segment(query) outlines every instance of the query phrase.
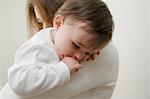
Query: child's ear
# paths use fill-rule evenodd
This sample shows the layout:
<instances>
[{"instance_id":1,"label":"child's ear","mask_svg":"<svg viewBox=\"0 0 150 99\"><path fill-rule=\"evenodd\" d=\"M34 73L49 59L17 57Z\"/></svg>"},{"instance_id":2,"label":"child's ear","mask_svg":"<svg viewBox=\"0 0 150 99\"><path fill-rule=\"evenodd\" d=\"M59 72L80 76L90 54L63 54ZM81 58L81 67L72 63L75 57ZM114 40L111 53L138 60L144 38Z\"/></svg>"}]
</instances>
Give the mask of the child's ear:
<instances>
[{"instance_id":1,"label":"child's ear","mask_svg":"<svg viewBox=\"0 0 150 99\"><path fill-rule=\"evenodd\" d=\"M53 20L53 27L56 29L60 28L63 24L64 22L64 17L60 15L56 15Z\"/></svg>"}]
</instances>

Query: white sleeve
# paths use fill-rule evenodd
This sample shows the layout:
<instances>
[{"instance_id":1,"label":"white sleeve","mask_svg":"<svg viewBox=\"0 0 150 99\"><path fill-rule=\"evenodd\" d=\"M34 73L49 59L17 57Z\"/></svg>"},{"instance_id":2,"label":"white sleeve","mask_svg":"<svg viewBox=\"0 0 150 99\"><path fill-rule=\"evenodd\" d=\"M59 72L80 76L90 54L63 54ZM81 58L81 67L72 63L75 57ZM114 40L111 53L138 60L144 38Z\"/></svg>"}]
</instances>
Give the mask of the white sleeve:
<instances>
[{"instance_id":1,"label":"white sleeve","mask_svg":"<svg viewBox=\"0 0 150 99\"><path fill-rule=\"evenodd\" d=\"M24 96L33 96L38 95L47 91L59 85L61 85L70 79L70 72L66 64L61 61L57 62L59 63L54 63L50 64L49 62L50 62L54 54L51 53L53 53L48 46L41 44L33 44L29 42L23 44L16 53L14 65L8 69L8 80L9 84L12 89L17 95Z\"/></svg>"}]
</instances>

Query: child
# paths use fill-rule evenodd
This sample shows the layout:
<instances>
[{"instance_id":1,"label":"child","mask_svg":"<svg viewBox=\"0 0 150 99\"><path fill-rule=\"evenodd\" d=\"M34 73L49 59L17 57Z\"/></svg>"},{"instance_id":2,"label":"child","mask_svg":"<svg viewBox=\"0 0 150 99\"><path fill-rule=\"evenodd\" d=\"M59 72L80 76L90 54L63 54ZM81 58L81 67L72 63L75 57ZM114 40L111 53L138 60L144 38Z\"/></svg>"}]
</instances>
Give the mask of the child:
<instances>
[{"instance_id":1,"label":"child","mask_svg":"<svg viewBox=\"0 0 150 99\"><path fill-rule=\"evenodd\" d=\"M84 62L89 55L95 53L103 48L111 40L112 36L113 26L113 22L112 17L106 5L100 0L66 0L57 12L55 13L53 21L53 27L41 30L37 33L30 39L21 46L16 52L14 65L9 69L9 82L10 86L15 93L19 95L25 96L38 95L47 91L59 85L61 85L70 79L70 73L74 73L76 71L81 67L81 63Z\"/></svg>"},{"instance_id":2,"label":"child","mask_svg":"<svg viewBox=\"0 0 150 99\"><path fill-rule=\"evenodd\" d=\"M44 28L51 27L53 23L53 18L55 14L56 11L61 7L65 0L28 0L27 5L27 17L28 31L28 35L29 39L31 37L40 30ZM100 54L99 50L96 54L90 54L89 57L88 55L86 59L87 61L91 60L94 60L96 55L99 55Z\"/></svg>"}]
</instances>

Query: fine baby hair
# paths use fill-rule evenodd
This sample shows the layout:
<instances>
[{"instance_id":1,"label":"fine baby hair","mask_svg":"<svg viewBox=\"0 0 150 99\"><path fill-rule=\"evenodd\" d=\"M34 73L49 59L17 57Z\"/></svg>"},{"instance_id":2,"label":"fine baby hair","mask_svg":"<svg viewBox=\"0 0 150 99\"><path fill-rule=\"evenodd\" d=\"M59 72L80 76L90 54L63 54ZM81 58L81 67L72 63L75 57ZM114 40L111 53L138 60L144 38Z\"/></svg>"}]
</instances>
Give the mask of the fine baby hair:
<instances>
[{"instance_id":1,"label":"fine baby hair","mask_svg":"<svg viewBox=\"0 0 150 99\"><path fill-rule=\"evenodd\" d=\"M104 47L110 41L112 37L112 33L114 28L114 24L111 13L110 12L107 6L103 1L99 0L66 0L65 2L56 13L55 16L57 15L61 15L65 17L65 18L69 17L75 20L75 21L79 21L87 23L88 26L84 28L88 33L92 33L96 36L95 37L92 41L94 43L90 44L95 46L92 47L95 48L101 45L101 47Z\"/></svg>"}]
</instances>

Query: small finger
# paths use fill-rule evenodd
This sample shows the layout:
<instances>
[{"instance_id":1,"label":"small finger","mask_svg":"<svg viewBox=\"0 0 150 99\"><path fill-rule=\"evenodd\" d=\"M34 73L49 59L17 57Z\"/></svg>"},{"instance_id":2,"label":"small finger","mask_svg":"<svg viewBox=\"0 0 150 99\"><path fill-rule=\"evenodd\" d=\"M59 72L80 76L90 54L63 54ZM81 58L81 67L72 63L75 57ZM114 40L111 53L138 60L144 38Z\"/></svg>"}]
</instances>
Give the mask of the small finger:
<instances>
[{"instance_id":1,"label":"small finger","mask_svg":"<svg viewBox=\"0 0 150 99\"><path fill-rule=\"evenodd\" d=\"M96 54L99 55L100 54L99 50Z\"/></svg>"},{"instance_id":2,"label":"small finger","mask_svg":"<svg viewBox=\"0 0 150 99\"><path fill-rule=\"evenodd\" d=\"M87 58L86 61L89 61L89 58Z\"/></svg>"},{"instance_id":3,"label":"small finger","mask_svg":"<svg viewBox=\"0 0 150 99\"><path fill-rule=\"evenodd\" d=\"M76 69L75 72L79 71L79 69Z\"/></svg>"},{"instance_id":4,"label":"small finger","mask_svg":"<svg viewBox=\"0 0 150 99\"><path fill-rule=\"evenodd\" d=\"M78 69L83 67L84 66L80 64L76 64L76 68Z\"/></svg>"},{"instance_id":5,"label":"small finger","mask_svg":"<svg viewBox=\"0 0 150 99\"><path fill-rule=\"evenodd\" d=\"M90 55L91 60L94 60L94 55L92 55L94 54Z\"/></svg>"},{"instance_id":6,"label":"small finger","mask_svg":"<svg viewBox=\"0 0 150 99\"><path fill-rule=\"evenodd\" d=\"M94 60L96 58L92 57L91 60Z\"/></svg>"}]
</instances>

